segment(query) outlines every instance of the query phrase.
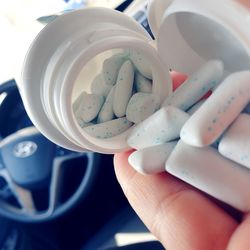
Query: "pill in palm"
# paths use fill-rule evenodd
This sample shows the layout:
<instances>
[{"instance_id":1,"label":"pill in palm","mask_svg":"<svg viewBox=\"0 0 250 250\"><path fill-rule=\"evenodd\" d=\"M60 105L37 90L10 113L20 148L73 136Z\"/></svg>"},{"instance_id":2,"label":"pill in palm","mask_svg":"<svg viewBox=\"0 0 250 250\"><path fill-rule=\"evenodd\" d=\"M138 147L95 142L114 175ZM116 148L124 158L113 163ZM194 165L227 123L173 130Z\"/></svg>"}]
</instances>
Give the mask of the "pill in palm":
<instances>
[{"instance_id":1,"label":"pill in palm","mask_svg":"<svg viewBox=\"0 0 250 250\"><path fill-rule=\"evenodd\" d=\"M126 109L129 101L132 95L134 78L134 69L132 64L131 61L127 60L121 67L118 76L114 95L113 108L114 112L117 117L122 117L126 115Z\"/></svg>"},{"instance_id":2,"label":"pill in palm","mask_svg":"<svg viewBox=\"0 0 250 250\"><path fill-rule=\"evenodd\" d=\"M115 86L113 86L104 103L99 113L98 117L97 122L100 123L106 122L112 120L114 117L113 106L114 94L115 90Z\"/></svg>"},{"instance_id":3,"label":"pill in palm","mask_svg":"<svg viewBox=\"0 0 250 250\"><path fill-rule=\"evenodd\" d=\"M247 168L241 166L221 156L216 149L211 147L201 148L193 147L186 144L182 141L179 141L166 163L166 171L180 179L190 184L214 197L244 212L248 212L250 209L250 198L249 194L250 172Z\"/></svg>"},{"instance_id":4,"label":"pill in palm","mask_svg":"<svg viewBox=\"0 0 250 250\"><path fill-rule=\"evenodd\" d=\"M84 91L81 95L81 101L80 105L76 111L75 110L75 115L76 119L81 119L86 123L87 123L95 119L97 116L104 102L104 97L99 95L93 94L89 94L85 92Z\"/></svg>"},{"instance_id":5,"label":"pill in palm","mask_svg":"<svg viewBox=\"0 0 250 250\"><path fill-rule=\"evenodd\" d=\"M186 112L174 107L168 106L162 108L151 116L133 128L127 140L129 146L138 150L157 145L161 144L175 140L179 138L180 132L182 127L189 118L189 116Z\"/></svg>"},{"instance_id":6,"label":"pill in palm","mask_svg":"<svg viewBox=\"0 0 250 250\"><path fill-rule=\"evenodd\" d=\"M222 138L219 145L219 151L223 156L236 162L250 169L250 115L245 114L241 114L226 132Z\"/></svg>"},{"instance_id":7,"label":"pill in palm","mask_svg":"<svg viewBox=\"0 0 250 250\"><path fill-rule=\"evenodd\" d=\"M245 71L232 74L223 81L201 107L193 115L187 122L182 129L181 134L182 140L188 144L199 147L210 145L216 141L236 118L248 103L250 98L250 71Z\"/></svg>"},{"instance_id":8,"label":"pill in palm","mask_svg":"<svg viewBox=\"0 0 250 250\"><path fill-rule=\"evenodd\" d=\"M128 120L136 124L137 124L143 121L154 113L159 109L160 105L160 97L156 95L152 94L142 93L135 93L131 98L128 104L126 111L126 116Z\"/></svg>"},{"instance_id":9,"label":"pill in palm","mask_svg":"<svg viewBox=\"0 0 250 250\"><path fill-rule=\"evenodd\" d=\"M138 72L136 72L135 77L135 83L134 81L135 87L137 92L150 93L152 93L152 81L148 79L142 75Z\"/></svg>"},{"instance_id":10,"label":"pill in palm","mask_svg":"<svg viewBox=\"0 0 250 250\"><path fill-rule=\"evenodd\" d=\"M128 49L128 52L130 60L132 61L135 67L140 73L141 74L145 77L149 79L152 79L152 74L151 65L148 59L140 51L132 49Z\"/></svg>"},{"instance_id":11,"label":"pill in palm","mask_svg":"<svg viewBox=\"0 0 250 250\"><path fill-rule=\"evenodd\" d=\"M96 138L101 139L107 139L118 135L124 132L133 125L132 123L128 121L125 117L116 119L106 122L98 124L92 126L86 127L84 129L88 134Z\"/></svg>"},{"instance_id":12,"label":"pill in palm","mask_svg":"<svg viewBox=\"0 0 250 250\"><path fill-rule=\"evenodd\" d=\"M106 59L103 64L103 71L102 71L106 84L111 86L116 84L117 79L119 71L121 67L126 60L126 55L124 54L116 54L111 57Z\"/></svg>"},{"instance_id":13,"label":"pill in palm","mask_svg":"<svg viewBox=\"0 0 250 250\"><path fill-rule=\"evenodd\" d=\"M222 79L224 71L224 67L222 61L213 60L208 62L204 65L195 73L191 76L179 87L163 102L162 106L166 106L169 105L177 107L185 111L187 110L198 101L210 90L214 88L219 84Z\"/></svg>"},{"instance_id":14,"label":"pill in palm","mask_svg":"<svg viewBox=\"0 0 250 250\"><path fill-rule=\"evenodd\" d=\"M94 94L101 95L105 97L107 97L107 96L109 93L112 87L112 85L108 85L104 79L103 74L101 73L97 75L94 79L91 85L91 93Z\"/></svg>"},{"instance_id":15,"label":"pill in palm","mask_svg":"<svg viewBox=\"0 0 250 250\"><path fill-rule=\"evenodd\" d=\"M157 174L165 171L165 164L168 158L176 145L176 142L172 142L168 143L162 144L155 146L136 151L129 156L128 160L131 166L137 171L143 174Z\"/></svg>"}]
</instances>

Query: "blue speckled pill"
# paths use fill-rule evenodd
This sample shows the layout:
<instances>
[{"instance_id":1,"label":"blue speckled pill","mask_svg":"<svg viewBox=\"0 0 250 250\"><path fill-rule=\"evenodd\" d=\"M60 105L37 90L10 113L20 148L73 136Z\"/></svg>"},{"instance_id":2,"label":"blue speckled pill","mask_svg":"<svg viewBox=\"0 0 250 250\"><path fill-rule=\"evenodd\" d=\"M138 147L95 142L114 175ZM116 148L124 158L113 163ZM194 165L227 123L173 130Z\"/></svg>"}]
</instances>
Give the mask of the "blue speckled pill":
<instances>
[{"instance_id":1,"label":"blue speckled pill","mask_svg":"<svg viewBox=\"0 0 250 250\"><path fill-rule=\"evenodd\" d=\"M92 126L86 127L84 129L88 134L96 138L101 139L108 139L116 136L123 133L124 132L134 124L130 122L124 117L122 118L115 119L107 122L106 122L98 124Z\"/></svg>"}]
</instances>

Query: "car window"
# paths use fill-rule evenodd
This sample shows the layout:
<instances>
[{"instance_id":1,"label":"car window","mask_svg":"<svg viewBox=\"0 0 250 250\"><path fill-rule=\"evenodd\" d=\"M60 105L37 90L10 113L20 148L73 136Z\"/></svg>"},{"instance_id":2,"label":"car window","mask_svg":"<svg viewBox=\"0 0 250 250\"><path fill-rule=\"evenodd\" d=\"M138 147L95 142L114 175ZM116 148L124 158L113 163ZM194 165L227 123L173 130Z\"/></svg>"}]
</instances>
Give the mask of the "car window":
<instances>
[{"instance_id":1,"label":"car window","mask_svg":"<svg viewBox=\"0 0 250 250\"><path fill-rule=\"evenodd\" d=\"M0 30L1 34L0 47L0 84L14 78L17 78L20 73L22 62L28 48L35 35L43 28L44 24L36 21L39 17L51 15L54 13L59 13L70 9L74 9L86 6L103 6L111 8L116 8L123 0L8 0L0 1Z\"/></svg>"}]
</instances>

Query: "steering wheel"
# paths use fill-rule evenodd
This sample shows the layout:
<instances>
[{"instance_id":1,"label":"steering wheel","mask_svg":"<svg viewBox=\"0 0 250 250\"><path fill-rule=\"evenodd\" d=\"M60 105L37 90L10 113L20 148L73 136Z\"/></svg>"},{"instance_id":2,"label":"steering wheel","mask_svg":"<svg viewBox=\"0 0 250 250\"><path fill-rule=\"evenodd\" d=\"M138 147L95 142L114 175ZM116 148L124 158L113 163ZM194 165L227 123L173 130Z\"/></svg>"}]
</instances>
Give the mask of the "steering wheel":
<instances>
[{"instance_id":1,"label":"steering wheel","mask_svg":"<svg viewBox=\"0 0 250 250\"><path fill-rule=\"evenodd\" d=\"M82 201L88 194L97 174L100 155L90 152L73 152L60 147L54 144L47 139L33 126L29 126L21 129L6 136L0 141L0 215L15 220L25 222L39 222L51 220L66 213L80 201ZM67 188L64 184L65 163L77 159L81 159L82 177L78 186L68 199L62 201L61 196L63 190ZM0 86L0 94L5 93L9 94L5 99L12 97L15 103L11 106L9 100L4 100L1 105L0 110L0 128L6 125L6 121L8 121L8 115L15 117L8 108L19 109L16 103L21 101L17 88L12 84L9 84ZM37 209L35 201L39 200L41 195L46 195L48 203L44 209ZM44 190L47 189L47 196L45 193L37 192L37 190ZM10 127L16 122L13 119ZM23 108L23 112L26 114Z\"/></svg>"}]
</instances>

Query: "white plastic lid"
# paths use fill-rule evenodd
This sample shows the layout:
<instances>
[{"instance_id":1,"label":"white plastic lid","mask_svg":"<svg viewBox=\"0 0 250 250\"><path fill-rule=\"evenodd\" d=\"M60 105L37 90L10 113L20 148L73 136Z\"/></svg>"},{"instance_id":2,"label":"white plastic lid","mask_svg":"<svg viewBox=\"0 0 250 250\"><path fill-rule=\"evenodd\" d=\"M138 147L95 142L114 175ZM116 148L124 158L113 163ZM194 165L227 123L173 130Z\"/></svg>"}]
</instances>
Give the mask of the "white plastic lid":
<instances>
[{"instance_id":1,"label":"white plastic lid","mask_svg":"<svg viewBox=\"0 0 250 250\"><path fill-rule=\"evenodd\" d=\"M154 37L158 37L158 31L159 31L163 16L166 10L169 6L174 0L149 0L148 5L148 20L150 27L151 30L154 36Z\"/></svg>"},{"instance_id":2,"label":"white plastic lid","mask_svg":"<svg viewBox=\"0 0 250 250\"><path fill-rule=\"evenodd\" d=\"M211 0L156 0L152 0L149 6L149 19L150 25L156 36L158 52L164 62L169 63L169 67L174 70L185 73L190 74L207 61L213 59L219 59L223 61L225 65L225 69L227 73L249 69L250 67L250 43L249 20L249 10L243 8L238 2L227 0Z\"/></svg>"}]
</instances>

